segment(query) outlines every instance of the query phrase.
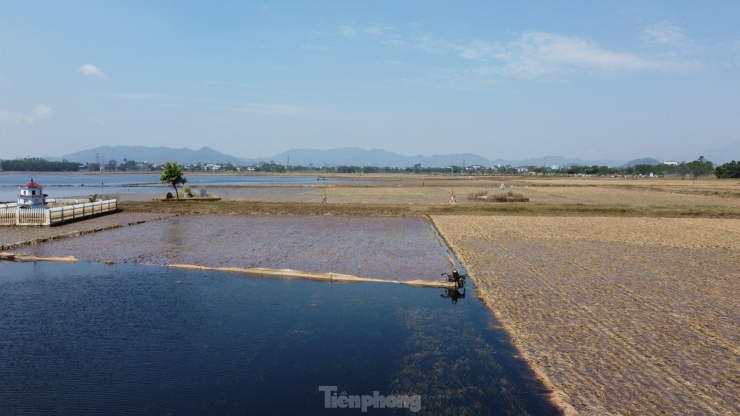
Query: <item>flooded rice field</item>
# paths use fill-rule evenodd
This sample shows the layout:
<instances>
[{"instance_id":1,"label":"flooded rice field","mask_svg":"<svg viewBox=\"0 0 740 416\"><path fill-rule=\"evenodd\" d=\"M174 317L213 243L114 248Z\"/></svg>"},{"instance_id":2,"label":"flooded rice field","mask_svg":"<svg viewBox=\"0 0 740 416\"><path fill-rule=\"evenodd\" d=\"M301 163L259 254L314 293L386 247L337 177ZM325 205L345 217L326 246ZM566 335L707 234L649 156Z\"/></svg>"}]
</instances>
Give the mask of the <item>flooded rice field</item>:
<instances>
[{"instance_id":1,"label":"flooded rice field","mask_svg":"<svg viewBox=\"0 0 740 416\"><path fill-rule=\"evenodd\" d=\"M87 234L102 230L124 227L165 218L173 216L172 214L156 213L135 213L123 212L112 215L100 216L52 227L42 227L0 226L0 245L5 250L15 250L17 246L25 245L67 236Z\"/></svg>"},{"instance_id":2,"label":"flooded rice field","mask_svg":"<svg viewBox=\"0 0 740 416\"><path fill-rule=\"evenodd\" d=\"M477 291L511 336L518 350L567 413L574 409L584 414L738 414L738 309L740 243L737 217L738 191L736 182L614 179L507 179L507 189L530 198L532 207L565 204L559 216L465 215L461 212L433 216L441 233L470 272ZM233 215L241 210L226 207L223 215L187 215L126 212L52 228L0 227L0 243L13 252L49 256L76 256L84 261L76 265L0 264L0 288L18 274L32 286L15 286L1 296L14 302L0 305L0 329L0 357L18 344L4 331L17 322L36 343L43 357L59 355L58 332L48 339L27 325L57 325L56 316L33 317L13 315L28 310L14 298L33 296L72 306L77 292L87 297L100 291L113 300L119 290L95 286L129 282L164 299L168 292L148 287L163 276L173 281L180 300L189 275L208 282L224 273L140 266L179 263L216 267L260 267L349 274L397 281L436 280L451 269L446 250L426 221L419 218ZM344 337L350 352L328 342L341 359L334 370L383 393L423 391L433 404L421 411L432 414L539 414L531 405L541 398L541 385L524 387L511 379L531 373L509 365L506 351L493 338L509 339L501 330L470 335L468 321L477 329L499 325L487 314L459 316L449 310L399 307L429 296L453 307L472 304L471 286L465 298L442 289L417 289L385 284L333 284L309 282L330 287L332 303L347 298L346 306L331 303L336 316L308 314L314 302L296 310L282 302L283 297L296 306L305 301L281 294L295 290L316 294L297 280L228 274L228 281L265 281L288 286L250 287L249 295L230 287L213 294L229 301L232 293L263 309L282 304L293 318L304 317L336 323L344 331L318 338ZM500 181L469 177L380 182L369 186L359 183L284 184L280 185L208 184L208 191L248 207L251 200L320 203L325 196L330 204L408 204L411 210L447 203L453 188L461 205L481 204L464 198L467 193L498 187ZM75 372L66 367L31 364L15 356L16 363L0 360L0 372L10 369L11 378L0 378L0 413L39 413L26 406L33 400L62 414L77 414L80 406L55 396L44 402L39 389L69 393L65 385L76 386L72 401L84 397L83 388L67 380L37 385L24 376L46 370ZM281 379L301 378L269 360L225 372L205 361L193 367L207 376L192 384L209 395L209 386L232 386L252 399L249 405L234 399L229 390L218 390L219 404L202 397L203 402L227 412L327 413L293 406L286 398L284 407L268 408L257 402L242 381L256 371L269 390L278 387L267 374L282 374ZM99 395L114 402L130 392L149 400L141 413L202 413L203 408L186 400L183 408L157 400L149 391L181 389L178 400L192 392L183 382L152 374L142 378L104 376L115 389ZM305 323L278 339L269 331L247 327L246 331L270 339L250 348L282 355L304 344L323 352ZM54 300L55 282L88 269L96 276L61 300ZM181 321L190 330L162 330L187 340L199 340L213 329L231 328L232 324L214 323L207 327ZM192 351L204 351L222 342L230 352L244 350L243 334L231 331L229 340L191 345ZM607 207L623 207L637 217L598 217L577 207ZM492 402L474 399L512 390L535 395ZM397 363L392 377L378 373L378 361L362 361L374 355ZM323 386L338 385L338 393L366 394L336 375ZM376 318L390 329L359 330L356 325ZM132 331L151 327L143 317L118 326ZM187 301L183 310L205 311L212 302ZM126 293L122 291L125 314L141 309ZM36 396L21 396L12 384L35 387ZM148 351L147 361L160 345L129 346L131 351ZM316 373L295 358L290 363L313 379ZM122 194L121 199L151 199L151 192ZM227 374L228 383L203 381L212 374ZM240 309L235 315L263 318L259 311ZM105 317L105 305L80 310ZM183 312L149 311L157 320ZM89 336L129 340L102 330ZM496 364L481 356L490 346L496 354ZM83 364L84 380L101 378ZM74 344L64 358L86 347ZM179 356L175 361L194 363L193 358ZM346 313L353 322L334 320ZM703 216L727 216L734 219L697 218ZM310 405L322 395L302 399ZM307 352L308 361L325 363ZM169 372L173 363L156 364ZM665 211L684 218L663 218ZM376 290L391 302L378 301ZM86 405L99 410L101 404L94 401ZM228 402L242 407L217 407ZM129 372L143 361L133 360ZM142 275L159 276L148 282ZM68 327L71 334L85 330Z\"/></svg>"},{"instance_id":3,"label":"flooded rice field","mask_svg":"<svg viewBox=\"0 0 740 416\"><path fill-rule=\"evenodd\" d=\"M339 217L327 216L212 215L183 215L78 237L66 238L16 250L16 252L41 256L72 256L89 261L166 265L175 263L217 267L292 269L313 272L332 272L394 280L439 280L441 273L451 271L446 251L431 229L430 224L421 218Z\"/></svg>"},{"instance_id":4,"label":"flooded rice field","mask_svg":"<svg viewBox=\"0 0 740 416\"><path fill-rule=\"evenodd\" d=\"M209 271L187 271L158 266L91 263L40 263L0 263L0 375L0 414L26 415L39 414L75 415L84 414L362 414L363 408L370 413L457 415L554 415L559 413L547 400L547 393L515 351L503 332L492 328L496 325L489 310L476 297L472 286L453 303L444 289L424 289L381 283L342 284L278 278L263 278Z\"/></svg>"}]
</instances>

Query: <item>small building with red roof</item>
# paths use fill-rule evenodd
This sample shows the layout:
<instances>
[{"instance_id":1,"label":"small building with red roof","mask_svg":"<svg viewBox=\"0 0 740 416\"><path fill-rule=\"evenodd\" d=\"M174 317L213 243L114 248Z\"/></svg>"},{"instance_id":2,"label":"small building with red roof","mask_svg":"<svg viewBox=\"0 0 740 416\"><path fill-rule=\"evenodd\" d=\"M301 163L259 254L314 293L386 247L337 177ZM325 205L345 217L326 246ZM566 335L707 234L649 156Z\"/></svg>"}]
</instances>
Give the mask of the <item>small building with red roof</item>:
<instances>
[{"instance_id":1,"label":"small building with red roof","mask_svg":"<svg viewBox=\"0 0 740 416\"><path fill-rule=\"evenodd\" d=\"M30 182L25 185L19 185L20 193L17 195L18 199L18 206L24 208L46 208L47 204L46 198L48 195L43 193L44 186L36 183L31 177Z\"/></svg>"}]
</instances>

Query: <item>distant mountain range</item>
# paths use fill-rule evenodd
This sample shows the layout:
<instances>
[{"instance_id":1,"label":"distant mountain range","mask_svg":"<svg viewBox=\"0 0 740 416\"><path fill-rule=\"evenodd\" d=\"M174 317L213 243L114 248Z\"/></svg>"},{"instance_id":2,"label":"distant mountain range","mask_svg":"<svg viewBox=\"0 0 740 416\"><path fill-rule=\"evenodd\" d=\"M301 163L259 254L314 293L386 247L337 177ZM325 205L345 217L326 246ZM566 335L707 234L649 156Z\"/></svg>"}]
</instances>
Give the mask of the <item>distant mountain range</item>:
<instances>
[{"instance_id":1,"label":"distant mountain range","mask_svg":"<svg viewBox=\"0 0 740 416\"><path fill-rule=\"evenodd\" d=\"M96 163L107 164L111 159L121 163L125 159L139 162L158 163L162 164L167 161L176 161L180 163L224 163L228 162L244 164L247 160L219 152L209 147L205 147L195 150L182 148L132 146L102 146L65 155L60 158L47 158L51 160L65 160L86 163Z\"/></svg>"},{"instance_id":2,"label":"distant mountain range","mask_svg":"<svg viewBox=\"0 0 740 416\"><path fill-rule=\"evenodd\" d=\"M637 165L655 165L663 163L663 162L653 158L643 158L639 159L636 159L628 162L618 167L626 168L629 167L633 167Z\"/></svg>"},{"instance_id":3,"label":"distant mountain range","mask_svg":"<svg viewBox=\"0 0 740 416\"><path fill-rule=\"evenodd\" d=\"M98 161L104 165L111 160L123 163L125 159L151 163L163 163L167 161L176 161L183 164L208 163L228 163L246 165L273 161L279 164L297 166L312 166L316 167L349 165L360 166L396 167L405 168L419 164L423 167L466 166L480 165L485 166L507 165L516 166L567 166L571 165L628 167L638 164L658 164L664 161L654 158L643 158L626 162L618 160L585 160L560 156L545 156L534 158L513 160L501 159L491 160L472 153L424 156L422 155L408 156L379 149L343 148L321 150L313 149L293 149L270 157L249 159L226 154L207 147L196 150L183 148L132 146L102 146L57 157L47 158L49 160L67 160L81 163ZM729 146L704 153L705 158L717 164L721 164L734 160L740 160L740 141ZM698 155L678 161L691 161L697 159Z\"/></svg>"},{"instance_id":4,"label":"distant mountain range","mask_svg":"<svg viewBox=\"0 0 740 416\"><path fill-rule=\"evenodd\" d=\"M289 156L291 165L301 165L326 166L342 165L390 167L412 167L416 164L421 164L422 167L441 167L453 165L462 166L480 165L485 166L507 165L516 166L548 166L557 165L562 166L574 164L585 165L608 165L613 166L623 162L612 160L606 160L587 162L580 159L567 158L559 156L549 156L520 160L490 159L471 153L426 156L422 155L407 156L379 149L339 148L326 150L306 149L293 149L279 154L270 159L285 165Z\"/></svg>"},{"instance_id":5,"label":"distant mountain range","mask_svg":"<svg viewBox=\"0 0 740 416\"><path fill-rule=\"evenodd\" d=\"M733 161L740 161L740 141L738 141L717 149L710 149L699 155L684 155L682 159L676 161L680 162L684 161L688 162L696 160L700 156L704 156L706 160L712 161L716 165L721 165Z\"/></svg>"}]
</instances>

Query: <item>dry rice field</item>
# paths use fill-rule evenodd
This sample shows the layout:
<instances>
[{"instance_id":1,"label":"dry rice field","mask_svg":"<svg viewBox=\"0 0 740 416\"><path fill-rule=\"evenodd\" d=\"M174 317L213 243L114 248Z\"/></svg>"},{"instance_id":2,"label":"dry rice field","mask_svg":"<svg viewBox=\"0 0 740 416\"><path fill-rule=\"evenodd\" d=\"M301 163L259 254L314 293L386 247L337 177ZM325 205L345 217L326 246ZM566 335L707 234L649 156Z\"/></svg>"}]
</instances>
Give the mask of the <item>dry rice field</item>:
<instances>
[{"instance_id":1,"label":"dry rice field","mask_svg":"<svg viewBox=\"0 0 740 416\"><path fill-rule=\"evenodd\" d=\"M627 218L436 215L432 219L477 285L478 293L500 319L527 360L543 380L555 391L555 399L568 410L586 414L740 414L737 398L740 391L740 299L740 221L732 219Z\"/></svg>"},{"instance_id":2,"label":"dry rice field","mask_svg":"<svg viewBox=\"0 0 740 416\"><path fill-rule=\"evenodd\" d=\"M284 202L309 202L320 203L325 195L329 203L349 204L353 203L400 204L447 204L454 190L458 204L476 204L467 199L467 195L482 190L497 190L502 182L506 182L507 190L530 198L530 202L544 204L573 203L594 205L613 204L626 204L639 206L660 205L702 206L721 205L740 207L740 186L725 187L705 181L692 182L673 180L658 181L615 179L585 179L536 180L524 178L490 178L482 177L443 179L431 177L411 180L402 180L342 184L294 186L213 186L208 189L224 199ZM152 199L148 195L141 198L133 194L124 196L125 200ZM735 196L728 198L728 193Z\"/></svg>"},{"instance_id":3,"label":"dry rice field","mask_svg":"<svg viewBox=\"0 0 740 416\"><path fill-rule=\"evenodd\" d=\"M374 182L369 177L367 183L330 184L326 185L260 187L252 186L209 187L211 191L225 199L282 202L297 202L320 203L326 195L328 203L343 204L407 204L440 205L448 204L453 190L456 195L456 202L461 205L478 205L482 203L468 200L467 196L475 192L497 190L501 183L505 183L507 190L528 198L531 204L549 204L620 205L635 207L666 206L683 207L703 207L720 206L736 210L740 209L740 185L737 181L615 178L577 178L485 177L447 177L399 178Z\"/></svg>"},{"instance_id":4,"label":"dry rice field","mask_svg":"<svg viewBox=\"0 0 740 416\"><path fill-rule=\"evenodd\" d=\"M739 208L740 204L739 186L730 183L715 181L654 180L603 179L570 179L548 180L522 180L514 189L528 197L534 202L550 204L559 203L577 203L591 205L604 205L657 206L661 205L682 206L705 206L718 205Z\"/></svg>"}]
</instances>

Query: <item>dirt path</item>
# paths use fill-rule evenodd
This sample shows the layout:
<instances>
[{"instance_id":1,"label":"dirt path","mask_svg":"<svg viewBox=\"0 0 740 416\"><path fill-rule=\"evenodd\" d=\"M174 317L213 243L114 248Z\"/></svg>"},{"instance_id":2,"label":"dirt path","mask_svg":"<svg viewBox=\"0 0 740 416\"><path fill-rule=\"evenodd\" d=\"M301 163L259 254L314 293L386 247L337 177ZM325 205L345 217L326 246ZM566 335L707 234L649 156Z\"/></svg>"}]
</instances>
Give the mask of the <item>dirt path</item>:
<instances>
[{"instance_id":1,"label":"dirt path","mask_svg":"<svg viewBox=\"0 0 740 416\"><path fill-rule=\"evenodd\" d=\"M740 332L740 302L737 295L740 284L740 224L737 220L612 218L433 216L433 220L474 279L484 300L494 310L532 366L560 394L556 396L584 414L639 414L667 412L677 414L737 414L740 410L736 397L740 387Z\"/></svg>"}]
</instances>

